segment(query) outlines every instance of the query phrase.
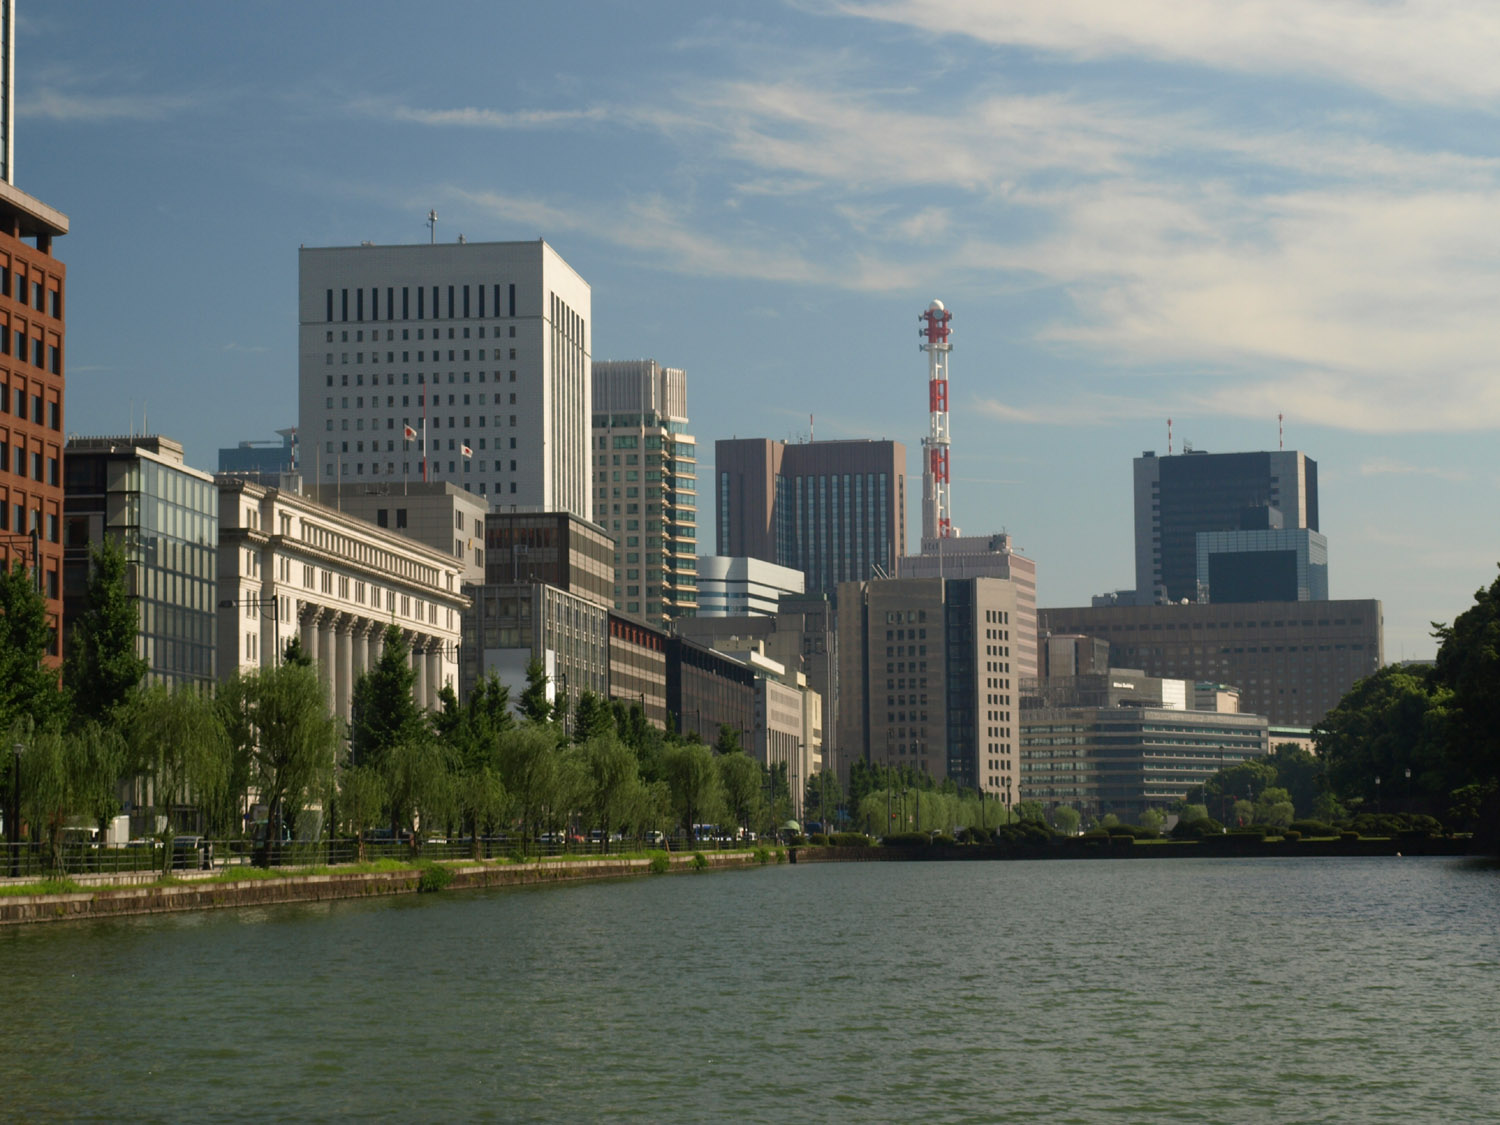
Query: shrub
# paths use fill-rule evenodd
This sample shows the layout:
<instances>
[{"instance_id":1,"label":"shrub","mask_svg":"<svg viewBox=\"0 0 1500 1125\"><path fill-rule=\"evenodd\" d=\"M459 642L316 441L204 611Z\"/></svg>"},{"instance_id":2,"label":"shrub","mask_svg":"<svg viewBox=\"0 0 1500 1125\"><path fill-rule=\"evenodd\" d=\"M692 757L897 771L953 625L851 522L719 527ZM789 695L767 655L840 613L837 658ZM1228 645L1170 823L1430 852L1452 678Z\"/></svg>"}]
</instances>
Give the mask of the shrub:
<instances>
[{"instance_id":1,"label":"shrub","mask_svg":"<svg viewBox=\"0 0 1500 1125\"><path fill-rule=\"evenodd\" d=\"M1264 825L1252 824L1253 825L1240 826L1230 829L1230 835L1244 837L1263 839L1269 834L1268 826Z\"/></svg>"},{"instance_id":2,"label":"shrub","mask_svg":"<svg viewBox=\"0 0 1500 1125\"><path fill-rule=\"evenodd\" d=\"M799 846L805 846L806 842L806 838L800 834L794 834L789 837L788 842L790 846L798 847Z\"/></svg>"},{"instance_id":3,"label":"shrub","mask_svg":"<svg viewBox=\"0 0 1500 1125\"><path fill-rule=\"evenodd\" d=\"M702 852L695 852L692 860L692 864L695 871L702 871L708 867L708 861Z\"/></svg>"},{"instance_id":4,"label":"shrub","mask_svg":"<svg viewBox=\"0 0 1500 1125\"><path fill-rule=\"evenodd\" d=\"M665 852L655 851L650 853L650 871L655 874L662 874L670 871L671 863L669 856Z\"/></svg>"},{"instance_id":5,"label":"shrub","mask_svg":"<svg viewBox=\"0 0 1500 1125\"><path fill-rule=\"evenodd\" d=\"M430 863L422 866L418 886L419 893L434 892L441 891L449 885L454 877L450 869L435 863Z\"/></svg>"},{"instance_id":6,"label":"shrub","mask_svg":"<svg viewBox=\"0 0 1500 1125\"><path fill-rule=\"evenodd\" d=\"M1304 837L1332 837L1338 835L1337 830L1330 825L1320 821L1308 819L1294 820L1289 827L1291 831L1295 831Z\"/></svg>"},{"instance_id":7,"label":"shrub","mask_svg":"<svg viewBox=\"0 0 1500 1125\"><path fill-rule=\"evenodd\" d=\"M1088 830L1083 834L1083 838L1091 839L1104 838L1108 838L1109 832L1106 828L1096 825Z\"/></svg>"},{"instance_id":8,"label":"shrub","mask_svg":"<svg viewBox=\"0 0 1500 1125\"><path fill-rule=\"evenodd\" d=\"M1111 834L1109 838L1109 842L1112 847L1130 847L1134 845L1136 841L1135 836L1130 834L1120 834L1122 835Z\"/></svg>"},{"instance_id":9,"label":"shrub","mask_svg":"<svg viewBox=\"0 0 1500 1125\"><path fill-rule=\"evenodd\" d=\"M825 846L829 844L830 840L828 835L824 833L814 833L809 836L810 843L815 846Z\"/></svg>"},{"instance_id":10,"label":"shrub","mask_svg":"<svg viewBox=\"0 0 1500 1125\"><path fill-rule=\"evenodd\" d=\"M1299 843L1302 837L1301 831L1289 828L1283 831L1282 836L1283 841L1289 843Z\"/></svg>"},{"instance_id":11,"label":"shrub","mask_svg":"<svg viewBox=\"0 0 1500 1125\"><path fill-rule=\"evenodd\" d=\"M1204 817L1190 821L1180 821L1172 830L1171 834L1174 839L1203 839L1223 835L1223 826L1217 821L1210 817Z\"/></svg>"},{"instance_id":12,"label":"shrub","mask_svg":"<svg viewBox=\"0 0 1500 1125\"><path fill-rule=\"evenodd\" d=\"M757 863L764 865L770 861L771 855L769 848L763 846L755 848L754 857Z\"/></svg>"},{"instance_id":13,"label":"shrub","mask_svg":"<svg viewBox=\"0 0 1500 1125\"><path fill-rule=\"evenodd\" d=\"M787 854L785 850L781 848L777 848L775 851L775 860L777 864L785 863L787 859Z\"/></svg>"},{"instance_id":14,"label":"shrub","mask_svg":"<svg viewBox=\"0 0 1500 1125\"><path fill-rule=\"evenodd\" d=\"M882 842L885 846L895 847L927 846L930 842L930 837L925 833L915 832L892 833L884 837Z\"/></svg>"},{"instance_id":15,"label":"shrub","mask_svg":"<svg viewBox=\"0 0 1500 1125\"><path fill-rule=\"evenodd\" d=\"M1339 832L1339 839L1343 842L1357 842L1360 838L1360 832L1353 830L1344 830Z\"/></svg>"},{"instance_id":16,"label":"shrub","mask_svg":"<svg viewBox=\"0 0 1500 1125\"><path fill-rule=\"evenodd\" d=\"M953 836L941 833L932 837L931 841L933 845L942 846L954 846L958 843Z\"/></svg>"},{"instance_id":17,"label":"shrub","mask_svg":"<svg viewBox=\"0 0 1500 1125\"><path fill-rule=\"evenodd\" d=\"M870 838L862 833L852 832L839 832L833 834L831 838L834 845L845 847L865 847L870 846L871 842Z\"/></svg>"}]
</instances>

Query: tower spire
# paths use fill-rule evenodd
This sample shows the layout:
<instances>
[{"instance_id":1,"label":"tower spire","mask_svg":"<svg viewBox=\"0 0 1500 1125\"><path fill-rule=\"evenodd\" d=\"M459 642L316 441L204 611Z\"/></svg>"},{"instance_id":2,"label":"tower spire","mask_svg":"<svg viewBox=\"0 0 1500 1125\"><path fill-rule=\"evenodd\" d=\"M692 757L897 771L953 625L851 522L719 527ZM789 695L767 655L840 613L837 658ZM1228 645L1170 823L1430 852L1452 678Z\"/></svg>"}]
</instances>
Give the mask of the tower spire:
<instances>
[{"instance_id":1,"label":"tower spire","mask_svg":"<svg viewBox=\"0 0 1500 1125\"><path fill-rule=\"evenodd\" d=\"M940 300L934 300L919 317L923 324L919 331L924 340L919 349L928 353L929 399L929 432L923 443L925 453L923 499L923 539L946 538L959 534L951 522L948 358L951 350L949 326L952 316Z\"/></svg>"}]
</instances>

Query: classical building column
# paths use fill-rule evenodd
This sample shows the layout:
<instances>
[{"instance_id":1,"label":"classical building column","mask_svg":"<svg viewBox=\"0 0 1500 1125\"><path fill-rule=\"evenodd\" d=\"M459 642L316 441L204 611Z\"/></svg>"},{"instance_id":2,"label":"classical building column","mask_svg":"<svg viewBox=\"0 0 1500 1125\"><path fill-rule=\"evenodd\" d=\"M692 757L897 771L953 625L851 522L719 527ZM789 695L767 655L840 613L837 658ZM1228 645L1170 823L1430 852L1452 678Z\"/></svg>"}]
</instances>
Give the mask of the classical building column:
<instances>
[{"instance_id":1,"label":"classical building column","mask_svg":"<svg viewBox=\"0 0 1500 1125\"><path fill-rule=\"evenodd\" d=\"M319 609L302 603L299 607L299 619L301 644L305 654L315 662L318 658L318 627Z\"/></svg>"},{"instance_id":2,"label":"classical building column","mask_svg":"<svg viewBox=\"0 0 1500 1125\"><path fill-rule=\"evenodd\" d=\"M426 655L427 675L429 686L429 706L435 709L440 706L440 693L444 685L443 670L443 645L440 639L434 639L429 645Z\"/></svg>"},{"instance_id":3,"label":"classical building column","mask_svg":"<svg viewBox=\"0 0 1500 1125\"><path fill-rule=\"evenodd\" d=\"M415 673L414 686L414 701L419 708L425 709L430 707L429 696L428 667L425 657L426 638L414 635L411 639L409 653L411 664Z\"/></svg>"},{"instance_id":4,"label":"classical building column","mask_svg":"<svg viewBox=\"0 0 1500 1125\"><path fill-rule=\"evenodd\" d=\"M350 615L344 614L339 617L334 626L335 646L335 714L347 721L350 716L350 708L353 684L353 667L352 648L354 620Z\"/></svg>"},{"instance_id":5,"label":"classical building column","mask_svg":"<svg viewBox=\"0 0 1500 1125\"><path fill-rule=\"evenodd\" d=\"M373 623L362 617L356 620L352 635L352 682L357 683L360 678L368 672L371 666L370 658L371 654L370 634ZM351 684L351 701L353 688Z\"/></svg>"},{"instance_id":6,"label":"classical building column","mask_svg":"<svg viewBox=\"0 0 1500 1125\"><path fill-rule=\"evenodd\" d=\"M329 610L320 611L317 638L316 657L319 668L319 676L331 705L335 705L335 714L339 713L336 709L336 669L337 657L335 645L335 634L336 614Z\"/></svg>"},{"instance_id":7,"label":"classical building column","mask_svg":"<svg viewBox=\"0 0 1500 1125\"><path fill-rule=\"evenodd\" d=\"M384 625L378 622L374 622L367 642L368 646L367 662L369 668L374 668L379 662L383 654L385 629Z\"/></svg>"}]
</instances>

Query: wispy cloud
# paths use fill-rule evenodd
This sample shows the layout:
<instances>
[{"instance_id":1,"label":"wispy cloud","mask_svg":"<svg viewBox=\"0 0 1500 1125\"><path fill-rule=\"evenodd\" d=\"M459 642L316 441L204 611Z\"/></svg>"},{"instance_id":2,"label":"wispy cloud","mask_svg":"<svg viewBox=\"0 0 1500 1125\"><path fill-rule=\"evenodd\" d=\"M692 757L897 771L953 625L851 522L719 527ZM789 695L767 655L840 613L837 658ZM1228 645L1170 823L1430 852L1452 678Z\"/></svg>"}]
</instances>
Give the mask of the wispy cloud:
<instances>
[{"instance_id":1,"label":"wispy cloud","mask_svg":"<svg viewBox=\"0 0 1500 1125\"><path fill-rule=\"evenodd\" d=\"M195 104L195 100L185 96L157 94L93 94L44 86L22 95L20 113L25 117L64 123L102 123L126 120L148 121L161 119L189 109Z\"/></svg>"},{"instance_id":2,"label":"wispy cloud","mask_svg":"<svg viewBox=\"0 0 1500 1125\"><path fill-rule=\"evenodd\" d=\"M486 107L422 108L376 99L357 99L348 106L355 114L429 126L509 130L533 129L603 121L618 115L602 105L577 109L532 109L508 110Z\"/></svg>"},{"instance_id":3,"label":"wispy cloud","mask_svg":"<svg viewBox=\"0 0 1500 1125\"><path fill-rule=\"evenodd\" d=\"M1390 458L1383 457L1365 460L1360 467L1360 473L1364 476L1392 475L1429 477L1454 482L1462 482L1470 479L1467 472L1436 466L1424 466L1414 465Z\"/></svg>"},{"instance_id":4,"label":"wispy cloud","mask_svg":"<svg viewBox=\"0 0 1500 1125\"><path fill-rule=\"evenodd\" d=\"M1214 3L1173 0L1011 0L832 0L827 10L897 24L926 35L959 36L994 45L1054 52L1078 60L1137 57L1243 73L1301 76L1365 88L1393 98L1441 102L1495 99L1500 93L1500 73L1492 63L1500 49L1500 12L1493 5L1435 0L1326 0L1314 5L1301 0L1218 0Z\"/></svg>"}]
</instances>

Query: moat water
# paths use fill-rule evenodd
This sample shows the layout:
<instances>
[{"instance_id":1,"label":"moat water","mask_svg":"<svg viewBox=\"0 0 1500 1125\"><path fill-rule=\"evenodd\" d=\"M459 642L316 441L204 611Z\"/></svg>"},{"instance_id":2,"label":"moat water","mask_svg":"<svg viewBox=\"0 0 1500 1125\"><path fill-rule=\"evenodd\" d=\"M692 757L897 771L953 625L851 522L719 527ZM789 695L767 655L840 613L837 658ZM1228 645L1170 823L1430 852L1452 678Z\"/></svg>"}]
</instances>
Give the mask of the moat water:
<instances>
[{"instance_id":1,"label":"moat water","mask_svg":"<svg viewBox=\"0 0 1500 1125\"><path fill-rule=\"evenodd\" d=\"M0 1115L9 1120L806 1121L1480 1121L1500 1110L1500 868L1460 859L1371 859L805 865L536 889L477 892L0 930Z\"/></svg>"}]
</instances>

